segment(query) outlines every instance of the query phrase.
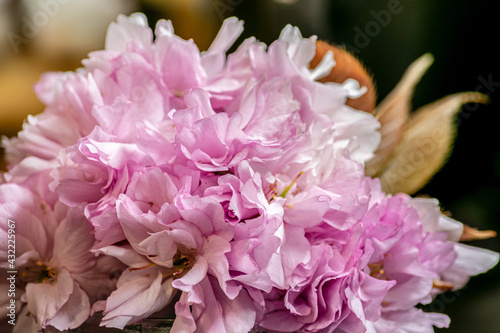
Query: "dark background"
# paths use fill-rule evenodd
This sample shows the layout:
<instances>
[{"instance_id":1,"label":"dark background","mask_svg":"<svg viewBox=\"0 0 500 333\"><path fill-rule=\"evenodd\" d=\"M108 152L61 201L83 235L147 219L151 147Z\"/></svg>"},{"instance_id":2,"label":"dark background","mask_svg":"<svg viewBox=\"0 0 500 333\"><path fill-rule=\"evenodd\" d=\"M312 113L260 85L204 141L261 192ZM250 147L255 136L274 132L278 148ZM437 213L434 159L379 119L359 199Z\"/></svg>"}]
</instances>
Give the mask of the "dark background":
<instances>
[{"instance_id":1,"label":"dark background","mask_svg":"<svg viewBox=\"0 0 500 333\"><path fill-rule=\"evenodd\" d=\"M379 101L389 93L409 65L422 54L429 52L433 54L435 61L416 89L413 101L414 109L453 93L465 91L479 91L490 96L492 102L486 106L466 105L457 118L458 134L453 152L447 163L419 193L438 198L445 210L450 211L454 218L476 228L500 231L500 142L498 138L500 118L500 79L498 41L500 18L491 1L453 0L428 1L418 0L244 0L202 0L178 1L157 0L131 1L135 3L135 8L146 13L152 26L161 18L172 19L177 34L185 38L193 37L203 50L214 36L224 17L237 16L245 21L244 37L255 36L267 44L278 38L281 29L288 23L298 26L305 37L316 35L321 39L345 46L363 62L375 79ZM445 332L478 332L487 333L500 332L500 266L487 273L473 278L464 290L439 296L427 309L448 314L452 320L451 328ZM7 52L0 52L0 97L3 89L13 89L11 81L2 77L14 61L22 69L34 67L28 73L49 70L74 70L89 50L83 50L72 57L60 52L60 57L41 55L33 43L27 45L20 54L13 55ZM42 108L38 103L30 107L7 109L0 100L0 113L8 113L15 119L22 119L24 114L41 112ZM5 121L3 117L0 129L3 134L12 135L21 128L21 120ZM500 238L475 242L472 244L500 252ZM393 12L384 22L377 21L376 14L389 13L391 8ZM34 97L21 95L20 103ZM19 16L19 8L14 1L10 1L15 8ZM101 44L105 37L103 32L98 39ZM360 39L359 30L366 34L364 39ZM25 80L36 81L37 74ZM93 17L88 17L88 24L93 24Z\"/></svg>"}]
</instances>

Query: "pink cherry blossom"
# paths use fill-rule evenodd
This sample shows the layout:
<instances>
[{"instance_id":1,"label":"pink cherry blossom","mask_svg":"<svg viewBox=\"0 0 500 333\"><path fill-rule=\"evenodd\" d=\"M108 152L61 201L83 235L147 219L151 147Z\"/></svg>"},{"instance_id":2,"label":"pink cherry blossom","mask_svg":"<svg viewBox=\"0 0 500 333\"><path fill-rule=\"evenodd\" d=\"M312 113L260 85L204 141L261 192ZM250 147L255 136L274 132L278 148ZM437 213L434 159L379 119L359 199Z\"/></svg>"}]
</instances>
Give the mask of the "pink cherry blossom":
<instances>
[{"instance_id":1,"label":"pink cherry blossom","mask_svg":"<svg viewBox=\"0 0 500 333\"><path fill-rule=\"evenodd\" d=\"M460 223L442 215L437 200L384 194L378 180L365 177L364 163L371 159L380 142L379 122L372 114L346 107L346 99L359 97L367 90L351 78L342 83L318 83L337 64L330 51L313 70L309 65L316 53L316 37L303 38L298 28L286 26L277 40L267 47L251 36L227 54L244 29L242 20L227 18L209 49L201 53L194 42L176 36L171 21L159 20L153 33L144 14L121 15L109 27L104 50L92 52L75 73L45 73L34 89L46 107L42 114L30 116L17 137L2 140L9 168L0 178L0 214L3 221L16 220L19 321L15 332L75 329L88 320L100 318L99 326L122 328L154 316L174 318L172 332L248 332L255 328L275 332L432 332L434 327L448 327L448 316L419 310L445 289L461 289L471 276L487 271L498 262L498 253L458 243L464 229ZM7 263L7 225L2 221L0 259ZM9 302L4 293L0 303Z\"/></svg>"},{"instance_id":2,"label":"pink cherry blossom","mask_svg":"<svg viewBox=\"0 0 500 333\"><path fill-rule=\"evenodd\" d=\"M485 272L498 262L498 254L491 251L479 249L457 243L461 230L461 224L442 215L435 199L413 199L403 194L382 198L379 184L373 180L372 189L377 194L371 208L363 222L369 231L364 248L372 253L366 271L376 278L396 281L396 285L390 289L384 301L380 320L370 325L374 332L384 332L391 327L399 327L404 332L414 332L411 325L400 327L406 320L410 320L421 327L421 332L433 332L432 326L447 327L450 319L444 314L425 313L413 307L419 304L429 304L435 295L441 292L438 281L449 282L454 290L461 288L470 276Z\"/></svg>"},{"instance_id":3,"label":"pink cherry blossom","mask_svg":"<svg viewBox=\"0 0 500 333\"><path fill-rule=\"evenodd\" d=\"M89 318L91 303L102 297L107 296L114 288L115 281L110 276L115 272L120 273L123 268L117 261L102 257L97 258L90 251L95 241L91 233L92 228L83 216L81 208L67 208L59 202L53 207L26 189L15 184L1 184L0 189L0 202L2 221L15 221L16 256L15 266L17 271L16 280L17 284L16 297L19 304L19 325L15 326L14 332L34 332L52 326L60 330L77 328ZM1 255L3 262L2 267L7 269L7 224L2 222L2 246ZM10 301L3 295L2 303Z\"/></svg>"}]
</instances>

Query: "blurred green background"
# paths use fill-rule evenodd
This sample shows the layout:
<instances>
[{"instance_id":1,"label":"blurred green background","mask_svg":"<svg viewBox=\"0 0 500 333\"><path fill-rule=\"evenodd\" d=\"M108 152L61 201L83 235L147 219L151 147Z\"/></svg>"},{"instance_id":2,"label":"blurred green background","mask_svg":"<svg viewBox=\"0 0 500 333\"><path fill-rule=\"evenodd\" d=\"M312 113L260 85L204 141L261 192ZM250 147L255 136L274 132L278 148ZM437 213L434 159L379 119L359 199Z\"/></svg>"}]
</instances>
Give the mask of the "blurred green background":
<instances>
[{"instance_id":1,"label":"blurred green background","mask_svg":"<svg viewBox=\"0 0 500 333\"><path fill-rule=\"evenodd\" d=\"M454 218L476 228L500 231L500 142L499 137L500 105L499 34L498 13L492 1L452 0L431 1L415 0L200 0L108 0L104 2L96 0L44 0L34 1L0 0L0 133L10 136L18 132L26 115L41 112L44 108L36 99L31 88L42 72L49 70L75 70L89 51L102 48L106 26L116 18L117 13L146 12L153 27L159 18L171 19L177 34L185 38L193 38L202 50L207 48L217 31L224 17L235 16L245 20L244 38L253 36L268 44L277 38L282 28L289 23L297 25L305 36L316 35L321 39L345 46L363 62L375 79L379 101L389 93L410 63L423 54L429 52L435 56L435 62L417 87L413 101L414 109L452 93L463 91L479 91L490 96L492 102L487 105L466 105L457 119L458 135L453 153L445 166L420 193L438 198L445 210L450 211ZM449 314L452 320L451 328L445 332L476 332L489 333L500 332L500 267L496 267L492 272L473 278L465 290L440 296L426 309ZM24 42L13 45L13 35L22 36L27 21L35 19L43 3L54 3L49 20ZM500 252L500 238L478 241L472 244Z\"/></svg>"}]
</instances>

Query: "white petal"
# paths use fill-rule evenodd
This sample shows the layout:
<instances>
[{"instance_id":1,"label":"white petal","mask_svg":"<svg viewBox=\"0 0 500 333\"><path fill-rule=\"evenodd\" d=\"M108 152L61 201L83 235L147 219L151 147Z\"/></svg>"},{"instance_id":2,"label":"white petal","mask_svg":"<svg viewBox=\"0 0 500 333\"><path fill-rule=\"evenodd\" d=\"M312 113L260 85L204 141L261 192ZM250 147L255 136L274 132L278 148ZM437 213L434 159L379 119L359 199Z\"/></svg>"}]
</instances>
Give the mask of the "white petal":
<instances>
[{"instance_id":1,"label":"white petal","mask_svg":"<svg viewBox=\"0 0 500 333\"><path fill-rule=\"evenodd\" d=\"M486 249L475 247L463 244L456 244L455 248L458 254L458 257L454 265L454 268L462 270L470 275L475 275L486 272L497 264L499 260L499 253L494 252Z\"/></svg>"},{"instance_id":2,"label":"white petal","mask_svg":"<svg viewBox=\"0 0 500 333\"><path fill-rule=\"evenodd\" d=\"M201 61L204 68L207 72L208 76L210 77L223 69L226 57L226 53L243 31L243 21L239 20L235 17L231 17L224 21L220 30L216 37L207 51L208 52L203 53Z\"/></svg>"},{"instance_id":3,"label":"white petal","mask_svg":"<svg viewBox=\"0 0 500 333\"><path fill-rule=\"evenodd\" d=\"M458 243L455 246L455 250L458 255L457 259L451 268L442 273L442 280L443 280L453 283L455 287L454 289L459 289L465 285L471 276L486 272L497 264L499 260L499 254L489 250Z\"/></svg>"},{"instance_id":4,"label":"white petal","mask_svg":"<svg viewBox=\"0 0 500 333\"><path fill-rule=\"evenodd\" d=\"M362 96L367 90L366 86L361 87L359 86L359 82L353 79L346 79L342 84L343 88L347 90L347 93L350 98L357 98Z\"/></svg>"},{"instance_id":5,"label":"white petal","mask_svg":"<svg viewBox=\"0 0 500 333\"><path fill-rule=\"evenodd\" d=\"M157 37L163 35L169 36L173 36L174 34L174 29L171 21L169 20L163 20L163 19L158 21L156 26L155 33L155 34Z\"/></svg>"},{"instance_id":6,"label":"white petal","mask_svg":"<svg viewBox=\"0 0 500 333\"><path fill-rule=\"evenodd\" d=\"M463 233L463 224L453 219L447 217L441 214L439 218L438 231L439 232L444 232L448 233L448 239L449 241L458 242Z\"/></svg>"},{"instance_id":7,"label":"white petal","mask_svg":"<svg viewBox=\"0 0 500 333\"><path fill-rule=\"evenodd\" d=\"M334 59L334 55L332 51L328 51L324 56L320 62L315 68L311 70L310 74L310 78L313 80L317 80L329 75L332 69L336 64L335 60Z\"/></svg>"},{"instance_id":8,"label":"white petal","mask_svg":"<svg viewBox=\"0 0 500 333\"><path fill-rule=\"evenodd\" d=\"M121 246L107 246L94 251L94 252L103 254L114 257L118 259L129 267L133 267L137 268L145 266L151 263L147 258L133 250L130 246L123 247Z\"/></svg>"},{"instance_id":9,"label":"white petal","mask_svg":"<svg viewBox=\"0 0 500 333\"><path fill-rule=\"evenodd\" d=\"M118 15L117 23L113 22L110 25L107 32L105 46L106 50L111 50L120 52L125 51L129 41L135 40L144 46L151 44L153 38L152 33L147 23L147 17L141 13L134 13L129 17L122 15Z\"/></svg>"},{"instance_id":10,"label":"white petal","mask_svg":"<svg viewBox=\"0 0 500 333\"><path fill-rule=\"evenodd\" d=\"M424 232L444 232L448 233L448 241L458 242L463 232L463 224L445 216L441 213L438 200L434 199L420 198L414 198L409 203L418 211Z\"/></svg>"}]
</instances>

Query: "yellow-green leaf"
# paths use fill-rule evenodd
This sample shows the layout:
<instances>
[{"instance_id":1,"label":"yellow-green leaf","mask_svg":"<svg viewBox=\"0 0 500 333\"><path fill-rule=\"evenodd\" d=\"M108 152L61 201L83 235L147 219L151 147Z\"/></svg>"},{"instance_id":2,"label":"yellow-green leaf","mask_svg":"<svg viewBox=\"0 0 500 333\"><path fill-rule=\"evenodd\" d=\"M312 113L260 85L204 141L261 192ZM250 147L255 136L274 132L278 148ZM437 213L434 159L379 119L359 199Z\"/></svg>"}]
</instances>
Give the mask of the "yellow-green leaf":
<instances>
[{"instance_id":1,"label":"yellow-green leaf","mask_svg":"<svg viewBox=\"0 0 500 333\"><path fill-rule=\"evenodd\" d=\"M381 134L381 142L372 159L365 164L365 173L369 176L376 176L390 158L403 137L404 132L407 127L408 120L411 109L411 101L415 86L432 63L433 59L432 54L424 54L410 65L400 81L387 97L379 104L375 110L375 116L381 124L380 132Z\"/></svg>"},{"instance_id":2,"label":"yellow-green leaf","mask_svg":"<svg viewBox=\"0 0 500 333\"><path fill-rule=\"evenodd\" d=\"M413 194L423 187L442 166L450 154L456 133L454 119L463 104L471 102L484 103L488 100L487 96L476 92L466 92L451 95L419 109L411 119L401 142L398 146L391 159L379 175L384 191L390 193L404 192L409 194Z\"/></svg>"}]
</instances>

